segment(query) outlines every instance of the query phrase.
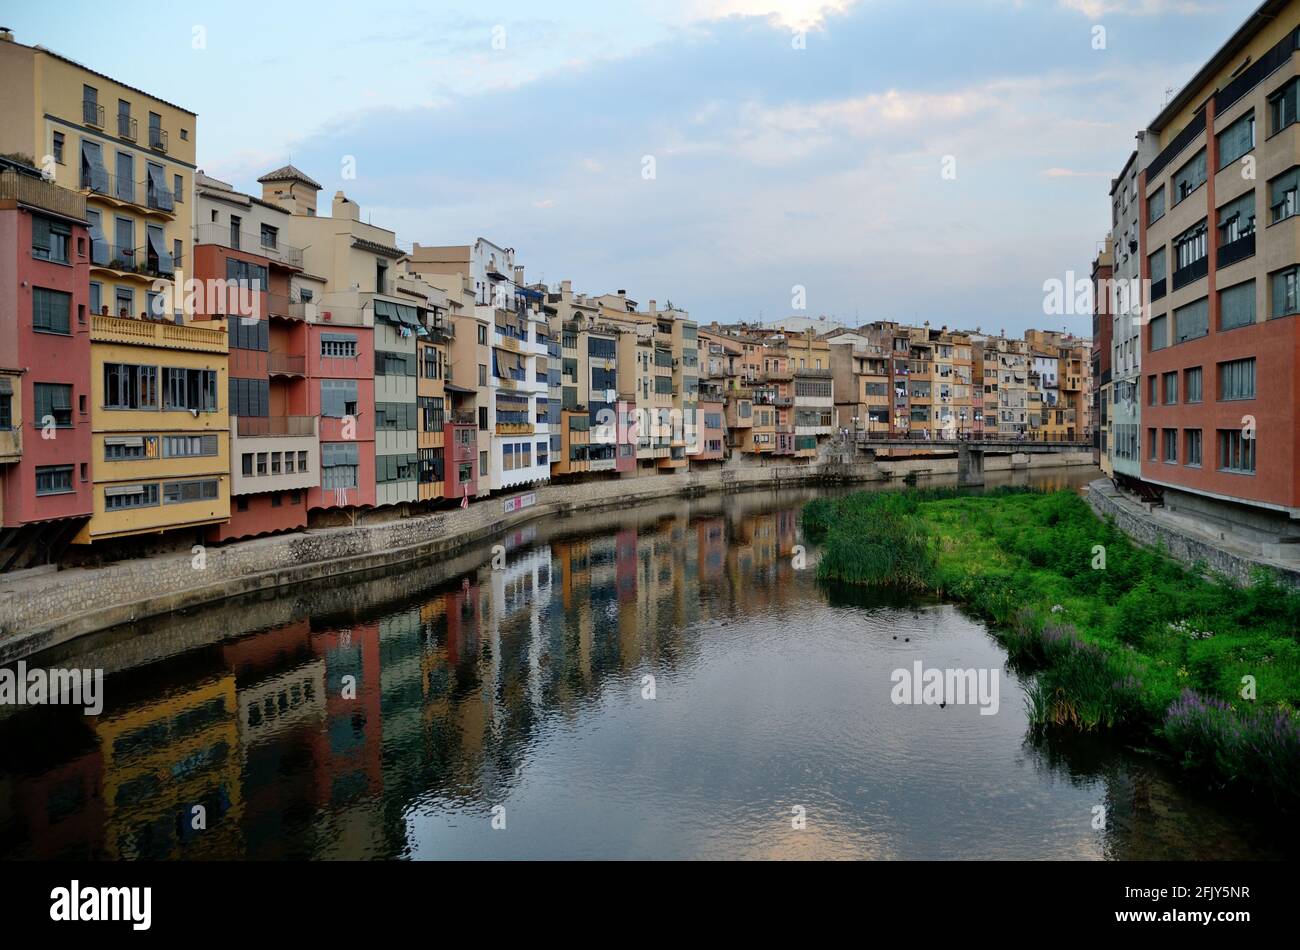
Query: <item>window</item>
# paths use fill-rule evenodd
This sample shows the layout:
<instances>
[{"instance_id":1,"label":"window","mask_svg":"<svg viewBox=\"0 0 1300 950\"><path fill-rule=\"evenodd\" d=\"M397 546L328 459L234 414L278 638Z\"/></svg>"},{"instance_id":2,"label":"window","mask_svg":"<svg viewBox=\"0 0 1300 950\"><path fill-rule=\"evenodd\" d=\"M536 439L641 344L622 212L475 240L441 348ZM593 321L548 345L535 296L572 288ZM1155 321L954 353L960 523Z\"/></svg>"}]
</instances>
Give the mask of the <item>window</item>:
<instances>
[{"instance_id":1,"label":"window","mask_svg":"<svg viewBox=\"0 0 1300 950\"><path fill-rule=\"evenodd\" d=\"M341 418L355 415L357 411L357 380L348 380L321 379L321 415L330 418Z\"/></svg>"},{"instance_id":2,"label":"window","mask_svg":"<svg viewBox=\"0 0 1300 950\"><path fill-rule=\"evenodd\" d=\"M376 430L413 430L417 429L416 412L416 406L408 403L377 403L375 412Z\"/></svg>"},{"instance_id":3,"label":"window","mask_svg":"<svg viewBox=\"0 0 1300 950\"><path fill-rule=\"evenodd\" d=\"M213 370L178 368L169 367L164 369L165 377L165 408L173 410L184 410L213 412L217 411L217 372Z\"/></svg>"},{"instance_id":4,"label":"window","mask_svg":"<svg viewBox=\"0 0 1300 950\"><path fill-rule=\"evenodd\" d=\"M253 461L254 457L252 453L243 453L241 457L241 472L244 477L253 477Z\"/></svg>"},{"instance_id":5,"label":"window","mask_svg":"<svg viewBox=\"0 0 1300 950\"><path fill-rule=\"evenodd\" d=\"M32 311L33 329L40 332L70 335L70 313L72 296L67 293L35 287L32 292Z\"/></svg>"},{"instance_id":6,"label":"window","mask_svg":"<svg viewBox=\"0 0 1300 950\"><path fill-rule=\"evenodd\" d=\"M1270 121L1270 136L1295 123L1297 114L1297 95L1298 79L1293 79L1269 97Z\"/></svg>"},{"instance_id":7,"label":"window","mask_svg":"<svg viewBox=\"0 0 1300 950\"><path fill-rule=\"evenodd\" d=\"M258 476L266 476L268 473L268 453L263 452L256 455L256 472Z\"/></svg>"},{"instance_id":8,"label":"window","mask_svg":"<svg viewBox=\"0 0 1300 950\"><path fill-rule=\"evenodd\" d=\"M1153 283L1164 281L1166 277L1166 256L1165 249L1163 246L1149 256L1149 264L1150 278Z\"/></svg>"},{"instance_id":9,"label":"window","mask_svg":"<svg viewBox=\"0 0 1300 950\"><path fill-rule=\"evenodd\" d=\"M416 376L416 362L414 356L409 354L375 350L375 371L378 376Z\"/></svg>"},{"instance_id":10,"label":"window","mask_svg":"<svg viewBox=\"0 0 1300 950\"><path fill-rule=\"evenodd\" d=\"M1219 469L1223 471L1246 474L1253 474L1256 469L1256 439L1247 438L1241 430L1233 429L1231 430L1218 430L1219 462Z\"/></svg>"},{"instance_id":11,"label":"window","mask_svg":"<svg viewBox=\"0 0 1300 950\"><path fill-rule=\"evenodd\" d=\"M1206 159L1206 153L1203 148L1199 153L1177 171L1173 178L1174 202L1175 206L1194 192L1206 181L1207 174Z\"/></svg>"},{"instance_id":12,"label":"window","mask_svg":"<svg viewBox=\"0 0 1300 950\"><path fill-rule=\"evenodd\" d=\"M59 465L57 466L38 466L35 471L36 475L36 495L40 496L73 493L73 483L73 465Z\"/></svg>"},{"instance_id":13,"label":"window","mask_svg":"<svg viewBox=\"0 0 1300 950\"><path fill-rule=\"evenodd\" d=\"M1150 351L1161 350L1169 345L1168 334L1168 321L1167 316L1163 316L1152 318L1149 325L1150 337Z\"/></svg>"},{"instance_id":14,"label":"window","mask_svg":"<svg viewBox=\"0 0 1300 950\"><path fill-rule=\"evenodd\" d=\"M164 483L162 492L163 504L176 504L210 500L216 500L219 496L219 479L203 479Z\"/></svg>"},{"instance_id":15,"label":"window","mask_svg":"<svg viewBox=\"0 0 1300 950\"><path fill-rule=\"evenodd\" d=\"M425 345L421 349L421 375L427 379L441 379L442 371L441 354L437 347Z\"/></svg>"},{"instance_id":16,"label":"window","mask_svg":"<svg viewBox=\"0 0 1300 950\"><path fill-rule=\"evenodd\" d=\"M134 307L134 291L129 288L118 287L115 291L115 306L116 312L119 317L128 318L132 316Z\"/></svg>"},{"instance_id":17,"label":"window","mask_svg":"<svg viewBox=\"0 0 1300 950\"><path fill-rule=\"evenodd\" d=\"M1206 258L1207 254L1207 230L1206 223L1202 221L1181 234L1174 240L1175 260L1175 271L1189 267Z\"/></svg>"},{"instance_id":18,"label":"window","mask_svg":"<svg viewBox=\"0 0 1300 950\"><path fill-rule=\"evenodd\" d=\"M1274 224L1295 215L1300 206L1297 201L1297 191L1300 184L1300 167L1294 167L1276 178L1272 179L1269 184L1270 223Z\"/></svg>"},{"instance_id":19,"label":"window","mask_svg":"<svg viewBox=\"0 0 1300 950\"><path fill-rule=\"evenodd\" d=\"M376 479L377 483L412 481L418 480L418 454L401 454L399 455L380 455L376 457Z\"/></svg>"},{"instance_id":20,"label":"window","mask_svg":"<svg viewBox=\"0 0 1300 950\"><path fill-rule=\"evenodd\" d=\"M1181 343L1208 335L1208 297L1189 304L1174 311L1175 343Z\"/></svg>"},{"instance_id":21,"label":"window","mask_svg":"<svg viewBox=\"0 0 1300 950\"><path fill-rule=\"evenodd\" d=\"M268 268L265 266L232 258L227 258L227 280L235 280L240 288L247 288L255 292L265 291L269 286ZM235 240L239 219L232 216L232 244Z\"/></svg>"},{"instance_id":22,"label":"window","mask_svg":"<svg viewBox=\"0 0 1300 950\"><path fill-rule=\"evenodd\" d=\"M1256 394L1256 378L1255 359L1252 358L1219 363L1219 399L1222 401L1254 399Z\"/></svg>"},{"instance_id":23,"label":"window","mask_svg":"<svg viewBox=\"0 0 1300 950\"><path fill-rule=\"evenodd\" d=\"M540 467L549 465L548 445L545 441L536 443L537 457L537 463Z\"/></svg>"},{"instance_id":24,"label":"window","mask_svg":"<svg viewBox=\"0 0 1300 950\"><path fill-rule=\"evenodd\" d=\"M1219 163L1220 170L1236 161L1255 147L1255 113L1251 111L1240 118L1218 135Z\"/></svg>"},{"instance_id":25,"label":"window","mask_svg":"<svg viewBox=\"0 0 1300 950\"><path fill-rule=\"evenodd\" d=\"M72 428L72 386L64 384L34 383L35 423L38 428L44 428L51 419L55 428Z\"/></svg>"},{"instance_id":26,"label":"window","mask_svg":"<svg viewBox=\"0 0 1300 950\"><path fill-rule=\"evenodd\" d=\"M159 488L157 484L140 484L134 485L109 487L104 489L105 503L105 510L109 511L130 508L135 508L153 506L158 504Z\"/></svg>"},{"instance_id":27,"label":"window","mask_svg":"<svg viewBox=\"0 0 1300 950\"><path fill-rule=\"evenodd\" d=\"M126 461L157 457L158 436L148 436L122 437L105 437L104 442L104 455L105 461Z\"/></svg>"},{"instance_id":28,"label":"window","mask_svg":"<svg viewBox=\"0 0 1300 950\"><path fill-rule=\"evenodd\" d=\"M1163 430L1163 461L1167 463L1176 463L1177 459L1177 437L1178 433L1177 429L1167 428Z\"/></svg>"},{"instance_id":29,"label":"window","mask_svg":"<svg viewBox=\"0 0 1300 950\"><path fill-rule=\"evenodd\" d=\"M281 474L282 466L282 452L272 452L270 455L270 475L277 475Z\"/></svg>"},{"instance_id":30,"label":"window","mask_svg":"<svg viewBox=\"0 0 1300 950\"><path fill-rule=\"evenodd\" d=\"M173 179L173 195L175 203L183 203L184 199L183 177L179 174L174 174Z\"/></svg>"},{"instance_id":31,"label":"window","mask_svg":"<svg viewBox=\"0 0 1300 950\"><path fill-rule=\"evenodd\" d=\"M1253 190L1219 209L1217 217L1220 245L1228 245L1255 232L1255 195Z\"/></svg>"},{"instance_id":32,"label":"window","mask_svg":"<svg viewBox=\"0 0 1300 950\"><path fill-rule=\"evenodd\" d=\"M1177 391L1178 375L1175 371L1163 374L1163 401L1165 405L1172 405L1177 403Z\"/></svg>"},{"instance_id":33,"label":"window","mask_svg":"<svg viewBox=\"0 0 1300 950\"><path fill-rule=\"evenodd\" d=\"M1166 196L1163 184L1148 199L1148 224L1152 224L1165 215Z\"/></svg>"},{"instance_id":34,"label":"window","mask_svg":"<svg viewBox=\"0 0 1300 950\"><path fill-rule=\"evenodd\" d=\"M1203 397L1202 392L1203 376L1201 367L1195 367L1184 370L1184 401L1188 404L1200 403Z\"/></svg>"},{"instance_id":35,"label":"window","mask_svg":"<svg viewBox=\"0 0 1300 950\"><path fill-rule=\"evenodd\" d=\"M1293 267L1271 275L1272 289L1272 296L1271 317L1277 317L1284 316L1300 312L1300 295L1297 284L1300 279L1300 268Z\"/></svg>"},{"instance_id":36,"label":"window","mask_svg":"<svg viewBox=\"0 0 1300 950\"><path fill-rule=\"evenodd\" d=\"M89 290L90 312L97 315L101 313L102 301L102 284L93 281L89 283Z\"/></svg>"},{"instance_id":37,"label":"window","mask_svg":"<svg viewBox=\"0 0 1300 950\"><path fill-rule=\"evenodd\" d=\"M12 422L12 394L8 392L0 393L0 431L11 431L13 427Z\"/></svg>"},{"instance_id":38,"label":"window","mask_svg":"<svg viewBox=\"0 0 1300 950\"><path fill-rule=\"evenodd\" d=\"M358 356L357 343L357 338L354 334L322 333L321 338L321 356L333 358L354 358Z\"/></svg>"},{"instance_id":39,"label":"window","mask_svg":"<svg viewBox=\"0 0 1300 950\"><path fill-rule=\"evenodd\" d=\"M1256 296L1254 279L1219 291L1220 330L1228 330L1253 324L1255 320L1255 308Z\"/></svg>"},{"instance_id":40,"label":"window","mask_svg":"<svg viewBox=\"0 0 1300 950\"><path fill-rule=\"evenodd\" d=\"M274 249L278 248L278 229L272 226L263 223L260 228L260 234L261 244L263 248Z\"/></svg>"},{"instance_id":41,"label":"window","mask_svg":"<svg viewBox=\"0 0 1300 950\"><path fill-rule=\"evenodd\" d=\"M1184 465L1198 467L1202 462L1202 433L1200 429L1187 429L1185 433L1185 448Z\"/></svg>"},{"instance_id":42,"label":"window","mask_svg":"<svg viewBox=\"0 0 1300 950\"><path fill-rule=\"evenodd\" d=\"M418 401L422 418L422 427L424 432L433 432L440 431L443 427L445 418L444 409L444 399L440 397L419 397Z\"/></svg>"},{"instance_id":43,"label":"window","mask_svg":"<svg viewBox=\"0 0 1300 950\"><path fill-rule=\"evenodd\" d=\"M444 457L443 450L439 448L418 449L418 481L422 484L429 484L444 481Z\"/></svg>"},{"instance_id":44,"label":"window","mask_svg":"<svg viewBox=\"0 0 1300 950\"><path fill-rule=\"evenodd\" d=\"M215 457L218 453L218 437L214 435L196 435L192 436L163 436L163 456L169 458L192 457Z\"/></svg>"},{"instance_id":45,"label":"window","mask_svg":"<svg viewBox=\"0 0 1300 950\"><path fill-rule=\"evenodd\" d=\"M308 452L305 450L298 450L298 470L300 473L304 473L308 471Z\"/></svg>"},{"instance_id":46,"label":"window","mask_svg":"<svg viewBox=\"0 0 1300 950\"><path fill-rule=\"evenodd\" d=\"M1158 460L1157 453L1157 442L1158 434L1156 428L1148 428L1148 439L1149 459L1154 462Z\"/></svg>"},{"instance_id":47,"label":"window","mask_svg":"<svg viewBox=\"0 0 1300 950\"><path fill-rule=\"evenodd\" d=\"M380 260L376 260L376 278L375 293L386 294L388 265L386 261Z\"/></svg>"},{"instance_id":48,"label":"window","mask_svg":"<svg viewBox=\"0 0 1300 950\"><path fill-rule=\"evenodd\" d=\"M44 261L65 264L69 263L69 254L71 229L68 224L38 215L32 215L32 257Z\"/></svg>"},{"instance_id":49,"label":"window","mask_svg":"<svg viewBox=\"0 0 1300 950\"><path fill-rule=\"evenodd\" d=\"M230 415L242 418L265 417L269 416L269 381L265 379L260 380L230 377L228 381L228 407Z\"/></svg>"},{"instance_id":50,"label":"window","mask_svg":"<svg viewBox=\"0 0 1300 950\"><path fill-rule=\"evenodd\" d=\"M141 366L129 364L105 363L104 368L104 409L156 409L158 404L157 397L157 368L152 366Z\"/></svg>"},{"instance_id":51,"label":"window","mask_svg":"<svg viewBox=\"0 0 1300 950\"><path fill-rule=\"evenodd\" d=\"M65 138L63 133L59 132L54 132L52 142L52 153L56 162L60 164L64 164L64 152Z\"/></svg>"}]
</instances>

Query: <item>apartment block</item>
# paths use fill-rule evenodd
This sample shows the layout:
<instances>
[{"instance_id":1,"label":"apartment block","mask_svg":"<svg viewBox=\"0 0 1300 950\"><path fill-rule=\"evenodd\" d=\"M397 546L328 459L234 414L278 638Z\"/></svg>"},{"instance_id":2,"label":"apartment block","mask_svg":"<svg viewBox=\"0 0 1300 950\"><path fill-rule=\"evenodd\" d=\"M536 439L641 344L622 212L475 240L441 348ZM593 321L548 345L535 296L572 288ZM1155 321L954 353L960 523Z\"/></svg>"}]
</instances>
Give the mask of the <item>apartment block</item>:
<instances>
[{"instance_id":1,"label":"apartment block","mask_svg":"<svg viewBox=\"0 0 1300 950\"><path fill-rule=\"evenodd\" d=\"M93 509L91 477L90 338L88 288L90 244L84 196L43 179L35 168L0 158L0 571L51 562L85 523Z\"/></svg>"},{"instance_id":2,"label":"apartment block","mask_svg":"<svg viewBox=\"0 0 1300 950\"><path fill-rule=\"evenodd\" d=\"M196 117L192 112L120 82L45 49L0 39L0 87L7 91L0 103L0 153L19 153L53 175L55 183L86 195L86 218L91 240L89 310L99 315L172 317L168 291L176 274L185 264L191 239L193 174L195 169Z\"/></svg>"},{"instance_id":3,"label":"apartment block","mask_svg":"<svg viewBox=\"0 0 1300 950\"><path fill-rule=\"evenodd\" d=\"M206 530L230 517L230 441L228 403L228 345L226 329L136 318L93 315L90 319L90 393L93 470L93 514L73 540L82 543L192 529L196 540L206 537Z\"/></svg>"},{"instance_id":4,"label":"apartment block","mask_svg":"<svg viewBox=\"0 0 1300 950\"><path fill-rule=\"evenodd\" d=\"M196 173L194 202L196 218L192 276L198 284L191 303L195 325L211 322L227 331L229 351L228 403L230 412L231 520L210 530L211 539L219 541L305 528L308 523L308 496L320 483L319 416L309 413L308 352L310 335L301 290L292 286L303 270L303 252L284 238L291 211L241 192L200 172Z\"/></svg>"},{"instance_id":5,"label":"apartment block","mask_svg":"<svg viewBox=\"0 0 1300 950\"><path fill-rule=\"evenodd\" d=\"M1300 305L1300 100L1300 2L1269 2L1261 5L1153 120L1148 131L1160 148L1141 173L1143 276L1151 281L1149 321L1142 334L1142 481L1164 488L1165 506L1211 522L1220 520L1259 530L1261 538L1298 535L1295 519L1300 513L1300 469L1295 435L1300 419L1295 393Z\"/></svg>"}]
</instances>

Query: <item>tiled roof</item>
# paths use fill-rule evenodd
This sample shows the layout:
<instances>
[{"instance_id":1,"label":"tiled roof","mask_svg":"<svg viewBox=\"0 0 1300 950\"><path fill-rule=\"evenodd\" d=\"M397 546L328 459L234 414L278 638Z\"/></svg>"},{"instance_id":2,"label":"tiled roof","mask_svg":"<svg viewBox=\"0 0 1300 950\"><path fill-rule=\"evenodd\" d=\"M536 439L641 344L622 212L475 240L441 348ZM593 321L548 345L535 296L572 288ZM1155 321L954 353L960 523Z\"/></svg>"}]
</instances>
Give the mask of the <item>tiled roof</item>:
<instances>
[{"instance_id":1,"label":"tiled roof","mask_svg":"<svg viewBox=\"0 0 1300 950\"><path fill-rule=\"evenodd\" d=\"M292 165L288 164L256 179L260 183L279 181L298 181L311 186L320 191L323 186Z\"/></svg>"}]
</instances>

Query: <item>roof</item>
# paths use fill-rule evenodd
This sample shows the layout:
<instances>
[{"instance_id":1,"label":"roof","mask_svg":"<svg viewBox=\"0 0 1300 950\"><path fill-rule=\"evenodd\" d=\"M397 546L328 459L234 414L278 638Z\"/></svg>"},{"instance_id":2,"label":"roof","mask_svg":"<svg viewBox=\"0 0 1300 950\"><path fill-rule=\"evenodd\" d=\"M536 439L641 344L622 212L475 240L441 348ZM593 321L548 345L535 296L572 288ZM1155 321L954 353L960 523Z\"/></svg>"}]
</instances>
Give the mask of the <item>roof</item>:
<instances>
[{"instance_id":1,"label":"roof","mask_svg":"<svg viewBox=\"0 0 1300 950\"><path fill-rule=\"evenodd\" d=\"M287 164L256 179L260 183L265 183L279 181L297 181L308 185L320 191L324 187L291 164Z\"/></svg>"},{"instance_id":2,"label":"roof","mask_svg":"<svg viewBox=\"0 0 1300 950\"><path fill-rule=\"evenodd\" d=\"M1205 85L1240 53L1258 33L1275 20L1277 15L1289 4L1290 0L1267 0L1257 8L1228 40L1205 64L1195 75L1170 101L1150 124L1150 129L1159 133L1198 96Z\"/></svg>"}]
</instances>

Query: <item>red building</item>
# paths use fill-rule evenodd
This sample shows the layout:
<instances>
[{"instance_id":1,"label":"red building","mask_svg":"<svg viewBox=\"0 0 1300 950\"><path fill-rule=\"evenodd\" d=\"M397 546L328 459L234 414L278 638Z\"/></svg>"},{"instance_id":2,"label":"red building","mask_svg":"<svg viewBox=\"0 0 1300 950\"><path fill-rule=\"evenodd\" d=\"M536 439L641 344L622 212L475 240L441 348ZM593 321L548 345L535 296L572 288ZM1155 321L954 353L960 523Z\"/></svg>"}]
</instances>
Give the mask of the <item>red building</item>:
<instances>
[{"instance_id":1,"label":"red building","mask_svg":"<svg viewBox=\"0 0 1300 950\"><path fill-rule=\"evenodd\" d=\"M1105 247L1094 260L1092 269L1093 301L1091 357L1092 399L1094 425L1093 440L1094 462L1100 465L1103 456L1108 455L1108 406L1111 375L1111 352L1113 329L1110 311L1110 282L1113 274L1112 255L1109 236Z\"/></svg>"},{"instance_id":2,"label":"red building","mask_svg":"<svg viewBox=\"0 0 1300 950\"><path fill-rule=\"evenodd\" d=\"M34 168L0 158L0 571L52 562L93 511L89 315L89 244L84 197L44 180Z\"/></svg>"},{"instance_id":3,"label":"red building","mask_svg":"<svg viewBox=\"0 0 1300 950\"><path fill-rule=\"evenodd\" d=\"M196 176L193 275L201 292L195 294L195 320L224 320L229 334L229 375L231 503L230 522L212 527L209 537L219 541L306 528L309 490L320 485L320 454L316 413L308 407L307 351L310 335L295 278L302 273L302 252L280 237L291 214L200 173Z\"/></svg>"}]
</instances>

